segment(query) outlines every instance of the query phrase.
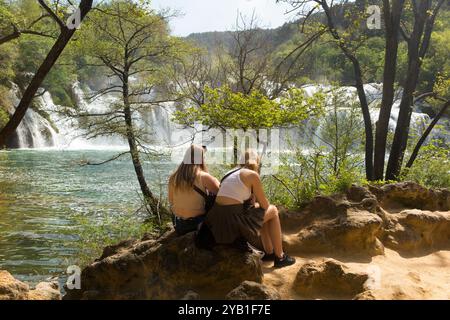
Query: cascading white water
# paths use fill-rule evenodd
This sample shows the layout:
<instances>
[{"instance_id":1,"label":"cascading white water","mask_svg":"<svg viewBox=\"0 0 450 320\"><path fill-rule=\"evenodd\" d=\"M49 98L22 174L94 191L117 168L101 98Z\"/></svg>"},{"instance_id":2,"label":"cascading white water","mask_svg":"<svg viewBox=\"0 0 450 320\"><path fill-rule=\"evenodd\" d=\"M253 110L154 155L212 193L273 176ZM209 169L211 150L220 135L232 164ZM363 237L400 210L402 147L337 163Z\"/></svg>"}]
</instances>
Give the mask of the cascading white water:
<instances>
[{"instance_id":1,"label":"cascading white water","mask_svg":"<svg viewBox=\"0 0 450 320\"><path fill-rule=\"evenodd\" d=\"M382 84L376 83L364 84L364 89L369 106L372 124L375 125L379 115L379 107L381 103L382 95ZM419 135L425 130L430 120L430 116L427 114L420 111L423 106L422 104L417 104L413 106L413 111L411 115L411 128L410 132ZM402 97L402 89L399 89L395 94L389 122L389 130L393 132L396 127L398 119L400 102ZM344 104L348 102L358 102L356 87L344 87L346 86L337 88L337 93ZM302 87L308 95L312 95L320 90L326 93L334 89L330 86L324 85L308 85ZM448 134L448 130L439 130L435 129L432 133L429 139L435 138L444 134ZM316 135L320 135L320 124L316 129ZM345 106L339 110L345 113ZM330 104L330 99L328 99L328 104Z\"/></svg>"},{"instance_id":2,"label":"cascading white water","mask_svg":"<svg viewBox=\"0 0 450 320\"><path fill-rule=\"evenodd\" d=\"M112 136L104 137L96 137L92 139L86 139L84 136L84 131L80 129L76 119L70 118L61 113L61 107L54 104L50 93L46 92L43 96L39 98L39 103L42 109L49 114L52 121L58 129L58 133L54 138L55 143L53 147L60 149L71 149L75 150L92 149L122 149L126 148L126 144L125 140L119 137ZM78 107L88 113L102 113L108 111L109 105L115 103L117 98L111 95L106 95L89 102L85 99L85 95L78 82L73 85L72 90Z\"/></svg>"},{"instance_id":3,"label":"cascading white water","mask_svg":"<svg viewBox=\"0 0 450 320\"><path fill-rule=\"evenodd\" d=\"M53 145L56 133L47 119L44 118L31 108L29 108L17 129L18 143L18 148L41 148L51 146ZM12 84L10 94L15 109L20 101L20 90L16 84Z\"/></svg>"},{"instance_id":4,"label":"cascading white water","mask_svg":"<svg viewBox=\"0 0 450 320\"><path fill-rule=\"evenodd\" d=\"M80 129L76 120L68 118L60 113L62 108L54 104L50 93L46 92L36 99L40 109L46 112L57 130L55 130L50 122L32 109L28 110L17 131L20 148L41 148L74 149L122 149L128 147L124 138L111 136L105 137L97 137L89 140L84 137L84 131ZM174 137L178 137L187 133L171 122L171 117L176 108L175 103L166 103L162 106L152 107L149 111L138 113L135 117L137 126L145 129L153 136L152 147L169 147L175 145L180 141L174 141ZM89 113L101 113L109 110L110 105L116 102L118 98L111 95L105 95L89 102L85 98L85 94L81 89L78 82L73 85L74 97L79 107ZM370 108L371 119L374 123L378 117L379 109L382 93L382 84L375 83L364 86ZM411 132L420 134L429 122L430 118L427 114L420 112L420 106L415 106L411 121ZM402 92L398 89L392 109L389 125L389 130L395 130L398 117L400 100ZM338 91L341 99L349 101L357 101L356 89L352 87L340 87ZM324 85L307 85L302 87L310 96L318 91L329 92L333 87ZM295 141L300 139L298 130L294 128L285 132ZM19 101L19 89L14 85L12 91L14 98L14 104L17 105ZM435 137L444 135L448 137L448 130L434 130L431 136ZM311 126L311 130L316 130L316 135L320 135L320 126ZM339 112L345 113L345 107ZM308 126L307 120L304 126ZM189 140L189 136L184 139Z\"/></svg>"}]
</instances>

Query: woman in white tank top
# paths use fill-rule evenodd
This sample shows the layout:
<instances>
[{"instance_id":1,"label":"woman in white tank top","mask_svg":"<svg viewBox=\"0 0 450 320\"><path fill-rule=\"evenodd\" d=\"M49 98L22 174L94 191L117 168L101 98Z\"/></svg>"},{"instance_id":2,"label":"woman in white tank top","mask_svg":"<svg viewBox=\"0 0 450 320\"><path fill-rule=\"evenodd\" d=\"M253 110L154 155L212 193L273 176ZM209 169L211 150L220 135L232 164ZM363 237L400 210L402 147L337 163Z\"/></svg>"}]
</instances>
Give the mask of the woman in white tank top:
<instances>
[{"instance_id":1,"label":"woman in white tank top","mask_svg":"<svg viewBox=\"0 0 450 320\"><path fill-rule=\"evenodd\" d=\"M225 197L233 199L242 203L250 198L252 194L250 189L243 183L240 177L241 173L241 170L233 170L222 182L219 191L217 195L219 197Z\"/></svg>"},{"instance_id":2,"label":"woman in white tank top","mask_svg":"<svg viewBox=\"0 0 450 320\"><path fill-rule=\"evenodd\" d=\"M201 229L208 228L217 243L228 244L232 243L239 239L243 238L250 242L254 242L256 237L260 237L265 253L263 260L268 261L274 261L274 266L278 268L294 264L296 260L284 253L282 246L282 235L280 221L277 208L269 203L265 195L259 174L260 168L260 159L256 152L252 150L247 150L243 156L240 168L234 170L227 174L221 183L214 206L208 214L205 220L206 227Z\"/></svg>"}]
</instances>

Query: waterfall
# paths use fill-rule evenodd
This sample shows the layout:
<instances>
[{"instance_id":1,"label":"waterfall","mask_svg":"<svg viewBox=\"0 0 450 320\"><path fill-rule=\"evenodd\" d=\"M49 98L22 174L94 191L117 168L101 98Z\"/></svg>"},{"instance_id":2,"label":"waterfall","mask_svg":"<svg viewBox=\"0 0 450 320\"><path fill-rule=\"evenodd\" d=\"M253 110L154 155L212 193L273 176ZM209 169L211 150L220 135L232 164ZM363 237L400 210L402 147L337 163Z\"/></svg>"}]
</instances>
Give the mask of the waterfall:
<instances>
[{"instance_id":1,"label":"waterfall","mask_svg":"<svg viewBox=\"0 0 450 320\"><path fill-rule=\"evenodd\" d=\"M127 146L126 141L122 138L114 136L100 137L96 137L92 139L85 138L85 131L79 127L78 120L68 117L61 112L62 107L54 104L53 100L50 93L46 92L43 96L39 98L41 107L49 114L52 121L58 129L58 133L55 139L55 147L59 149L84 150L93 150L102 149L106 150L117 149L125 149ZM103 113L108 111L109 106L117 101L116 97L112 95L105 95L92 101L87 101L86 94L82 91L78 82L72 85L72 91L78 107L87 113Z\"/></svg>"},{"instance_id":2,"label":"waterfall","mask_svg":"<svg viewBox=\"0 0 450 320\"><path fill-rule=\"evenodd\" d=\"M32 108L29 108L23 120L17 129L18 148L39 148L70 149L123 149L127 147L127 143L122 137L110 136L88 139L84 137L85 131L79 127L78 120L66 116L60 111L65 108L55 104L49 92L45 92L35 99L36 108L44 112L38 112ZM176 104L167 102L160 106L154 106L148 110L135 113L134 118L137 127L144 130L152 139L150 143L152 147L169 147L179 144L180 140L189 141L190 137L175 124L171 121L171 117L176 108ZM101 113L109 110L110 105L116 102L118 98L110 94L104 95L92 101L87 101L86 96L77 81L72 88L73 95L79 108L89 113ZM371 83L364 86L370 109L371 118L374 125L378 117L382 93L382 84L376 83ZM421 134L430 121L430 117L425 113L421 112L423 105L414 105L411 120L411 133ZM402 94L402 90L397 90L389 122L389 130L394 131L397 123L400 101ZM337 88L341 101L358 103L355 87L344 87ZM299 128L281 129L282 140L287 134L296 145L306 140ZM313 84L302 86L308 96L320 91L327 93L333 88L327 85L319 85ZM430 138L443 137L449 139L449 121L444 119L445 128L440 130L436 127L433 131ZM305 120L302 131L311 130L315 136L320 137L322 128L320 122L318 126ZM20 91L15 83L10 91L14 107L18 105L20 97ZM339 117L345 117L346 111L344 106L339 108ZM212 138L211 133L207 139Z\"/></svg>"},{"instance_id":3,"label":"waterfall","mask_svg":"<svg viewBox=\"0 0 450 320\"><path fill-rule=\"evenodd\" d=\"M17 129L18 145L19 148L41 148L53 146L56 133L48 120L43 117L31 108L29 108ZM16 84L12 84L10 92L11 99L15 110L20 101L20 90Z\"/></svg>"},{"instance_id":4,"label":"waterfall","mask_svg":"<svg viewBox=\"0 0 450 320\"><path fill-rule=\"evenodd\" d=\"M382 95L382 84L378 83L371 83L363 85L366 95L368 101L372 125L375 126L378 119ZM422 111L426 106L426 104L418 103L412 106L413 110L411 118L410 134L421 135L431 121L430 116ZM394 132L397 124L399 112L399 108L403 91L401 88L395 92L394 101L391 112L389 122L389 131ZM355 87L344 86L336 89L343 103L350 102L358 102L357 92ZM447 137L448 140L450 126L448 120L441 119L442 122L446 128L443 129L435 128L432 132L427 141L440 137ZM321 90L326 93L333 89L331 86L323 85L307 85L302 87L309 96ZM320 136L321 126L319 125L315 130L315 135ZM345 116L345 108L339 108L340 116ZM330 104L330 98L327 99L327 104Z\"/></svg>"}]
</instances>

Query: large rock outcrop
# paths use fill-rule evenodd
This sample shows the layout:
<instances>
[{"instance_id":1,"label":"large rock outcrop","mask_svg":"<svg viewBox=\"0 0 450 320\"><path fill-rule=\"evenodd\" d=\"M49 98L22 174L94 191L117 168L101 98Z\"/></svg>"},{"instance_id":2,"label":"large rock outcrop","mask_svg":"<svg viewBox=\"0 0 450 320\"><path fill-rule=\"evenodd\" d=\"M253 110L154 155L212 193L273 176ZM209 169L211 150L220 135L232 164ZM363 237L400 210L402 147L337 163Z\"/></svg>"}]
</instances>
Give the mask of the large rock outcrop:
<instances>
[{"instance_id":1,"label":"large rock outcrop","mask_svg":"<svg viewBox=\"0 0 450 320\"><path fill-rule=\"evenodd\" d=\"M193 240L193 233L180 237L175 237L173 231L169 231L166 235L157 240L148 240L126 243L125 245L107 248L108 253L104 253L101 259L88 266L82 271L81 280L81 290L69 290L64 299L179 299L185 297L188 292L195 292L203 299L224 298L226 294L246 280L261 282L263 276L259 254L251 251L244 251L226 246L218 246L213 251L197 249Z\"/></svg>"},{"instance_id":2,"label":"large rock outcrop","mask_svg":"<svg viewBox=\"0 0 450 320\"><path fill-rule=\"evenodd\" d=\"M385 251L377 236L383 224L382 218L376 214L376 199L372 198L365 198L360 201L353 203L344 198L321 197L317 197L300 212L286 212L281 215L282 225L286 226L287 232L284 238L285 242L286 250L291 253L331 253L352 254L366 256L371 256L381 254Z\"/></svg>"},{"instance_id":3,"label":"large rock outcrop","mask_svg":"<svg viewBox=\"0 0 450 320\"><path fill-rule=\"evenodd\" d=\"M14 278L9 272L0 269L0 300L60 300L61 296L58 284L53 282L42 282L37 285L34 289L30 289L29 285L26 284Z\"/></svg>"},{"instance_id":4,"label":"large rock outcrop","mask_svg":"<svg viewBox=\"0 0 450 320\"><path fill-rule=\"evenodd\" d=\"M450 191L446 189L430 189L413 182L400 182L402 183L388 184L381 187L371 186L369 188L371 193L376 196L381 207L382 207L386 210L393 211L405 209L415 209L431 211L450 211Z\"/></svg>"},{"instance_id":5,"label":"large rock outcrop","mask_svg":"<svg viewBox=\"0 0 450 320\"><path fill-rule=\"evenodd\" d=\"M412 182L403 182L379 187L372 186L367 188L358 186L352 186L345 195L338 195L331 197L320 196L313 199L303 210L296 212L282 212L281 218L285 231L284 242L289 252L298 253L321 253L373 256L384 253L384 245L405 254L421 254L435 250L450 248L450 193L447 189L437 190L429 189Z\"/></svg>"},{"instance_id":6,"label":"large rock outcrop","mask_svg":"<svg viewBox=\"0 0 450 320\"><path fill-rule=\"evenodd\" d=\"M450 212L438 212L424 211L416 209L408 209L394 214L386 214L389 220L384 229L382 235L382 240L386 246L404 254L414 255L429 252L433 250L446 249L450 249Z\"/></svg>"}]
</instances>

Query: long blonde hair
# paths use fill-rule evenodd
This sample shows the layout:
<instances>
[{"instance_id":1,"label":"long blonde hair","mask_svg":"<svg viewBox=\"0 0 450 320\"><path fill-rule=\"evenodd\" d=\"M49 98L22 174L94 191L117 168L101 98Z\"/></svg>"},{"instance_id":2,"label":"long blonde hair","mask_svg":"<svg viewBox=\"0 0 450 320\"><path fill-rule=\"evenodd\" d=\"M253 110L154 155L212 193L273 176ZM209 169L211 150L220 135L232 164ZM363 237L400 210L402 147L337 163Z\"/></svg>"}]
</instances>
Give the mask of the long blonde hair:
<instances>
[{"instance_id":1,"label":"long blonde hair","mask_svg":"<svg viewBox=\"0 0 450 320\"><path fill-rule=\"evenodd\" d=\"M240 167L255 171L259 174L260 173L261 163L261 158L258 153L255 149L247 149L241 156L239 163L240 163Z\"/></svg>"},{"instance_id":2,"label":"long blonde hair","mask_svg":"<svg viewBox=\"0 0 450 320\"><path fill-rule=\"evenodd\" d=\"M205 151L203 147L196 145L191 145L186 151L182 163L178 167L174 173L170 176L169 180L169 184L177 190L186 190L192 188L199 172L202 171L207 172L207 167L205 163Z\"/></svg>"}]
</instances>

